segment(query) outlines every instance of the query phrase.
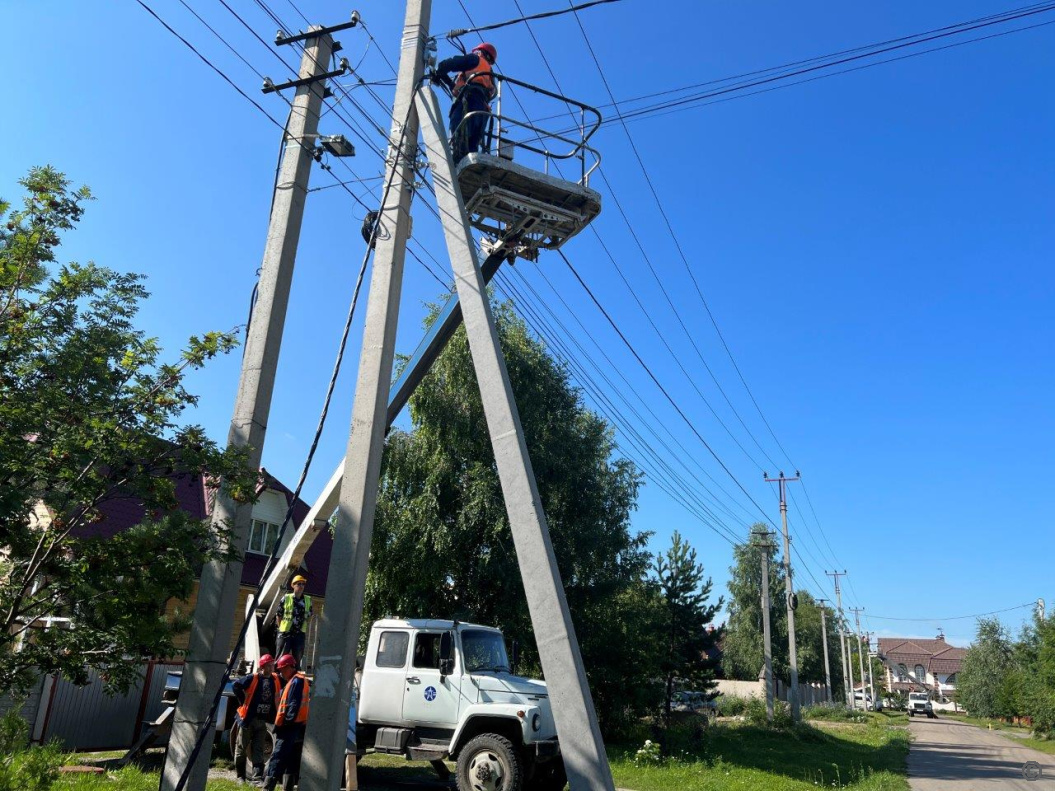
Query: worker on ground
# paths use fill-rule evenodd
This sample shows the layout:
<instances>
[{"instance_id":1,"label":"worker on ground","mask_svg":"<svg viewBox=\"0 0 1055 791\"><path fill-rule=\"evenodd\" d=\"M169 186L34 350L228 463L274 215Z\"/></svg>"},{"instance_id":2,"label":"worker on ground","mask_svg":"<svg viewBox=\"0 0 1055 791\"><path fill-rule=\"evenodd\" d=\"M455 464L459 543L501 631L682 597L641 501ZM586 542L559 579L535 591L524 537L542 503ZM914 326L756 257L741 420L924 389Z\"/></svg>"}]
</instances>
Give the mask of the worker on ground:
<instances>
[{"instance_id":1,"label":"worker on ground","mask_svg":"<svg viewBox=\"0 0 1055 791\"><path fill-rule=\"evenodd\" d=\"M251 760L254 772L251 780L263 781L265 763L264 756L270 728L275 722L282 685L280 678L274 674L274 658L269 654L264 654L257 662L256 672L239 678L233 682L232 688L239 705L237 712L239 728L234 755L236 775L239 781L246 782L247 754Z\"/></svg>"},{"instance_id":2,"label":"worker on ground","mask_svg":"<svg viewBox=\"0 0 1055 791\"><path fill-rule=\"evenodd\" d=\"M296 659L298 669L304 654L306 628L313 614L311 597L304 594L307 578L298 574L292 581L292 592L284 595L280 603L276 616L278 631L276 650L277 655L290 654Z\"/></svg>"},{"instance_id":3,"label":"worker on ground","mask_svg":"<svg viewBox=\"0 0 1055 791\"><path fill-rule=\"evenodd\" d=\"M301 754L309 711L310 687L307 677L297 670L297 662L291 654L285 654L279 658L276 667L284 685L279 702L275 726L275 746L267 766L264 790L273 791L284 774L295 776L299 774Z\"/></svg>"},{"instance_id":4,"label":"worker on ground","mask_svg":"<svg viewBox=\"0 0 1055 791\"><path fill-rule=\"evenodd\" d=\"M434 82L447 84L451 88L454 100L449 113L453 161L457 164L466 154L478 151L490 116L490 102L496 94L495 81L492 75L492 67L497 59L497 51L494 45L486 42L474 47L469 54L451 57L441 62L432 78ZM452 84L448 75L453 72L460 72ZM471 116L462 125L462 119L470 113L479 113Z\"/></svg>"}]
</instances>

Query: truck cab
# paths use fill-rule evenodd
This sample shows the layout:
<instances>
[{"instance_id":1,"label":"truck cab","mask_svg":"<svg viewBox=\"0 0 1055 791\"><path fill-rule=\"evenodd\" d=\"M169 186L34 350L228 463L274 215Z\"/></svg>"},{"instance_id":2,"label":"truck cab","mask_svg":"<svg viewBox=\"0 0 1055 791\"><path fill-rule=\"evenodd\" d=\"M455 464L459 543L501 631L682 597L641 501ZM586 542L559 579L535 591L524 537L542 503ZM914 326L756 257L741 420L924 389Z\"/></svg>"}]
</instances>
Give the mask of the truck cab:
<instances>
[{"instance_id":1,"label":"truck cab","mask_svg":"<svg viewBox=\"0 0 1055 791\"><path fill-rule=\"evenodd\" d=\"M525 790L550 791L562 788L566 780L547 690L545 682L514 676L502 633L493 627L444 620L387 618L373 624L363 665L356 710L356 753L379 752L404 755L408 760L429 760L441 775L446 772L445 760L456 761L459 791Z\"/></svg>"},{"instance_id":2,"label":"truck cab","mask_svg":"<svg viewBox=\"0 0 1055 791\"><path fill-rule=\"evenodd\" d=\"M917 715L924 715L930 718L936 718L936 714L934 713L933 704L928 693L924 692L911 692L909 696L907 709L910 717Z\"/></svg>"}]
</instances>

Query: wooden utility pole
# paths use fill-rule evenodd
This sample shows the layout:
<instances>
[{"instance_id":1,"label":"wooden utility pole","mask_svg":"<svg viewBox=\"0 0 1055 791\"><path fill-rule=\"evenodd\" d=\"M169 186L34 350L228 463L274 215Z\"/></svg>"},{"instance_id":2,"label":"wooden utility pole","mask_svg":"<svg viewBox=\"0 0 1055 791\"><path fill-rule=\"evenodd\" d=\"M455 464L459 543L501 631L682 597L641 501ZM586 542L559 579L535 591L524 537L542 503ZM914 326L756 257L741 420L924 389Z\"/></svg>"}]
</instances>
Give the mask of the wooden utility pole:
<instances>
[{"instance_id":1,"label":"wooden utility pole","mask_svg":"<svg viewBox=\"0 0 1055 791\"><path fill-rule=\"evenodd\" d=\"M822 640L826 690L827 696L827 701L830 705L833 701L833 697L830 671L828 646L826 632L826 599L818 599L818 604L820 604L822 624Z\"/></svg>"},{"instance_id":2,"label":"wooden utility pole","mask_svg":"<svg viewBox=\"0 0 1055 791\"><path fill-rule=\"evenodd\" d=\"M773 533L764 530L753 533L754 537L762 541L756 545L762 549L761 564L761 601L763 625L764 653L764 677L766 701L767 721L771 722L774 715L774 698L771 635L770 612L769 567L769 551L775 546L768 541Z\"/></svg>"},{"instance_id":3,"label":"wooden utility pole","mask_svg":"<svg viewBox=\"0 0 1055 791\"><path fill-rule=\"evenodd\" d=\"M793 722L798 722L801 718L798 678L797 658L794 613L796 600L793 581L790 552L790 541L787 522L786 483L800 480L799 473L790 479L781 471L776 479L769 478L767 473L764 473L764 481L771 483L778 483L781 519L784 543L784 563L785 567L786 607L788 630L790 678L789 700Z\"/></svg>"},{"instance_id":4,"label":"wooden utility pole","mask_svg":"<svg viewBox=\"0 0 1055 791\"><path fill-rule=\"evenodd\" d=\"M320 35L307 41L299 72L300 80L291 106L284 153L276 186L255 304L245 343L238 392L228 437L228 447L248 447L247 464L254 469L260 468L313 155L315 139L325 86L323 79L334 43L329 35ZM226 669L243 564L241 560L249 538L252 504L237 504L222 492L217 496L212 516L213 526L233 525L232 546L238 550L238 559L229 562L211 561L202 570L188 650L160 787L162 791L173 791L180 788L204 791L212 748L211 727L212 709Z\"/></svg>"}]
</instances>

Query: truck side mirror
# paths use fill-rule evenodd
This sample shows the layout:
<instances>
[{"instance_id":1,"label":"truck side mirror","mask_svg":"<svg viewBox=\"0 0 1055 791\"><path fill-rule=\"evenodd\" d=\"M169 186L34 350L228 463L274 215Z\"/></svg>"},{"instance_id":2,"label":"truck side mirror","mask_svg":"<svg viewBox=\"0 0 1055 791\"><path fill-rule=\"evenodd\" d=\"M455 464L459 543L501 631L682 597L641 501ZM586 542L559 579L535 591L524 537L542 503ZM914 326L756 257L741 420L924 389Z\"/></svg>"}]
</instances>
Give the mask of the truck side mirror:
<instances>
[{"instance_id":1,"label":"truck side mirror","mask_svg":"<svg viewBox=\"0 0 1055 791\"><path fill-rule=\"evenodd\" d=\"M511 670L514 675L518 675L518 669L520 658L520 642L514 639L511 645Z\"/></svg>"},{"instance_id":2,"label":"truck side mirror","mask_svg":"<svg viewBox=\"0 0 1055 791\"><path fill-rule=\"evenodd\" d=\"M440 647L440 656L439 669L442 676L452 675L454 663L453 654L453 644L452 633L448 631L441 634Z\"/></svg>"}]
</instances>

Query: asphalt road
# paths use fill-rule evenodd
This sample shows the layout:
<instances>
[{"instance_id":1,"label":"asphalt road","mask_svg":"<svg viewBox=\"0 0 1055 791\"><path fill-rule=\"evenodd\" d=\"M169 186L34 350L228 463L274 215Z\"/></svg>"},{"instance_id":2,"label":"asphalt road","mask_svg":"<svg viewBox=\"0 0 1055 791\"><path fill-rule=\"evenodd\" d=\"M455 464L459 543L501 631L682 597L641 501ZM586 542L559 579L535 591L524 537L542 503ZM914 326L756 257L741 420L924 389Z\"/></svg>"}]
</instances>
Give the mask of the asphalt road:
<instances>
[{"instance_id":1,"label":"asphalt road","mask_svg":"<svg viewBox=\"0 0 1055 791\"><path fill-rule=\"evenodd\" d=\"M908 775L913 791L1050 791L1055 791L1055 757L1018 744L1011 738L978 727L947 719L913 718L909 726L913 736L908 761ZM1030 782L1023 774L1023 765L1032 760L1041 766L1042 776Z\"/></svg>"}]
</instances>

